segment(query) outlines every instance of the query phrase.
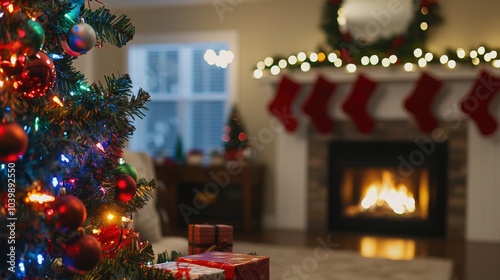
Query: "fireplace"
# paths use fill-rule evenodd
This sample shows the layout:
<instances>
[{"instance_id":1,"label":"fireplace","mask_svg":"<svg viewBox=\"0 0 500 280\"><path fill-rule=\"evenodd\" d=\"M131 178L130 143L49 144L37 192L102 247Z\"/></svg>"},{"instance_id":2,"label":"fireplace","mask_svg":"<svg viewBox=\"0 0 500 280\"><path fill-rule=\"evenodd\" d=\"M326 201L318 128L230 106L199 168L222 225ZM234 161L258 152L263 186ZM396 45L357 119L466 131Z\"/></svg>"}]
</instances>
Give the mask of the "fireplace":
<instances>
[{"instance_id":1,"label":"fireplace","mask_svg":"<svg viewBox=\"0 0 500 280\"><path fill-rule=\"evenodd\" d=\"M304 73L290 72L290 76L300 83L303 87L295 105L296 112L300 112L300 101L306 98L310 88L320 72L339 85L331 100L328 113L334 121L334 130L329 134L322 134L316 131L306 116L299 115L300 125L295 132L291 133L287 130L277 131L275 121L270 122L269 127L275 132L273 157L272 174L266 194L269 199L266 203L263 220L264 227L269 228L304 230L315 232L323 232L329 229L329 194L330 190L329 179L330 174L328 154L330 141L408 141L412 142L416 139L438 139L445 138L448 146L448 156L446 212L446 239L458 240L500 242L499 232L500 228L500 205L495 198L500 197L498 162L500 151L500 143L497 136L487 137L481 134L474 120L463 114L460 108L462 102L476 80L482 68L462 67L451 70L438 66L430 66L425 70L444 81L442 90L433 102L432 111L438 122L438 127L430 133L423 132L403 105L408 94L414 87L420 71L408 72L377 67L373 69L364 69L369 76L379 82L379 86L367 109L370 117L375 123L375 127L370 134L362 134L342 110L342 105L357 78L343 69L323 71L311 71ZM275 92L280 76L272 76L264 82L267 93ZM497 117L498 110L491 110Z\"/></svg>"},{"instance_id":2,"label":"fireplace","mask_svg":"<svg viewBox=\"0 0 500 280\"><path fill-rule=\"evenodd\" d=\"M399 141L332 141L329 145L329 228L333 230L356 231L367 233L376 233L443 237L446 232L446 213L448 166L448 146L446 142L438 143L427 140Z\"/></svg>"}]
</instances>

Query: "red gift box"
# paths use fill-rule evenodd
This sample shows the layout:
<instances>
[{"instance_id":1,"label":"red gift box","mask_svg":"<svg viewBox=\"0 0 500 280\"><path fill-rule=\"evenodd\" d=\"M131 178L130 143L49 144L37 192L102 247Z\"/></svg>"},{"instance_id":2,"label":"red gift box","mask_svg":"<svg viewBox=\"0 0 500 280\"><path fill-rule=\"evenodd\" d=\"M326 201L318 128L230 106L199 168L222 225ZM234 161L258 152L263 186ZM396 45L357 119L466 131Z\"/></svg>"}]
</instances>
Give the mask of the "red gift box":
<instances>
[{"instance_id":1,"label":"red gift box","mask_svg":"<svg viewBox=\"0 0 500 280\"><path fill-rule=\"evenodd\" d=\"M216 225L204 224L189 224L188 227L188 254L198 254L206 252L209 249L216 251L232 252L233 234L233 227L229 225L215 224Z\"/></svg>"},{"instance_id":2,"label":"red gift box","mask_svg":"<svg viewBox=\"0 0 500 280\"><path fill-rule=\"evenodd\" d=\"M192 280L196 279L201 280L224 280L225 278L224 270L206 267L188 263L170 262L159 264L151 266L160 269L165 270L173 275L175 279L188 279Z\"/></svg>"},{"instance_id":3,"label":"red gift box","mask_svg":"<svg viewBox=\"0 0 500 280\"><path fill-rule=\"evenodd\" d=\"M269 266L269 257L243 254L239 254L228 252L207 252L201 254L184 256L178 259L179 262L185 262L214 268L223 269L225 272L225 276L226 280L246 280L251 279L268 280L270 279Z\"/></svg>"}]
</instances>

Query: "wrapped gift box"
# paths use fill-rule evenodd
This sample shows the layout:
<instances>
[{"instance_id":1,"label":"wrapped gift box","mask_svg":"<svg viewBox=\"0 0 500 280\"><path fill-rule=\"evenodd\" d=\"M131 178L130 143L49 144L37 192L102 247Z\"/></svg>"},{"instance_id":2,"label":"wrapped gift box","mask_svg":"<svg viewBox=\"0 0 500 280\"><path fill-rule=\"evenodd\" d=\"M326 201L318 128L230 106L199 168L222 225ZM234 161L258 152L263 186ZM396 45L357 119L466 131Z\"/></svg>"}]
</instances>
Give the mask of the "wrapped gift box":
<instances>
[{"instance_id":1,"label":"wrapped gift box","mask_svg":"<svg viewBox=\"0 0 500 280\"><path fill-rule=\"evenodd\" d=\"M189 280L187 279L210 280L225 280L225 275L224 270L220 269L212 268L189 263L171 262L153 265L153 267L162 269L172 273L176 279Z\"/></svg>"},{"instance_id":2,"label":"wrapped gift box","mask_svg":"<svg viewBox=\"0 0 500 280\"><path fill-rule=\"evenodd\" d=\"M215 224L217 225L207 224L188 224L188 240L189 244L188 254L198 254L206 252L210 248L217 251L232 252L233 234L233 227L229 225Z\"/></svg>"},{"instance_id":3,"label":"wrapped gift box","mask_svg":"<svg viewBox=\"0 0 500 280\"><path fill-rule=\"evenodd\" d=\"M246 280L250 279L269 280L270 275L269 270L269 257L243 254L239 254L228 252L208 252L200 254L184 256L179 258L179 262L185 262L225 270L225 280Z\"/></svg>"}]
</instances>

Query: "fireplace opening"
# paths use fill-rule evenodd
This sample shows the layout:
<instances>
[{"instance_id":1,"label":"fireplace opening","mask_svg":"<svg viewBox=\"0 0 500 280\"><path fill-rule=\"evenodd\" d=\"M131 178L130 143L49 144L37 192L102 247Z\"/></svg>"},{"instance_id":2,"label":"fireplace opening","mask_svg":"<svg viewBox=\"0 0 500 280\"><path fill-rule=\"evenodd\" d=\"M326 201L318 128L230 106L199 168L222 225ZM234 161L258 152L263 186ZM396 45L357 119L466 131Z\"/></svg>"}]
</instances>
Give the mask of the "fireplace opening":
<instances>
[{"instance_id":1,"label":"fireplace opening","mask_svg":"<svg viewBox=\"0 0 500 280\"><path fill-rule=\"evenodd\" d=\"M447 155L447 144L428 141L418 141L410 142L330 142L329 227L333 230L342 230L375 233L434 236L441 237L445 236L446 221Z\"/></svg>"},{"instance_id":2,"label":"fireplace opening","mask_svg":"<svg viewBox=\"0 0 500 280\"><path fill-rule=\"evenodd\" d=\"M371 217L394 218L407 218L426 219L428 216L429 190L427 169L418 170L412 178L398 178L395 168L378 168L371 167L367 168L345 168L341 185L341 194L344 207L343 211L347 217Z\"/></svg>"}]
</instances>

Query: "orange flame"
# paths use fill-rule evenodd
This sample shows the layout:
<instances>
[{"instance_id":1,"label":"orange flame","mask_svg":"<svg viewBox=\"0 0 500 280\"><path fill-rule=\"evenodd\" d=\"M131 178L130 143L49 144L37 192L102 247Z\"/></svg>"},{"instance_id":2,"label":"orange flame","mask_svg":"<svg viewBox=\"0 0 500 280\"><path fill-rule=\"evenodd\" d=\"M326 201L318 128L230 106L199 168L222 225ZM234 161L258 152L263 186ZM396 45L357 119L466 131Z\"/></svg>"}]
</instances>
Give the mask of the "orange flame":
<instances>
[{"instance_id":1,"label":"orange flame","mask_svg":"<svg viewBox=\"0 0 500 280\"><path fill-rule=\"evenodd\" d=\"M389 206L395 213L401 215L407 213L413 213L415 210L415 200L413 195L404 184L399 184L396 188L394 181L391 177L390 173L386 171L382 175L382 182L378 184L373 184L369 186L360 204L363 210L367 210L373 207L382 206L385 204Z\"/></svg>"}]
</instances>

